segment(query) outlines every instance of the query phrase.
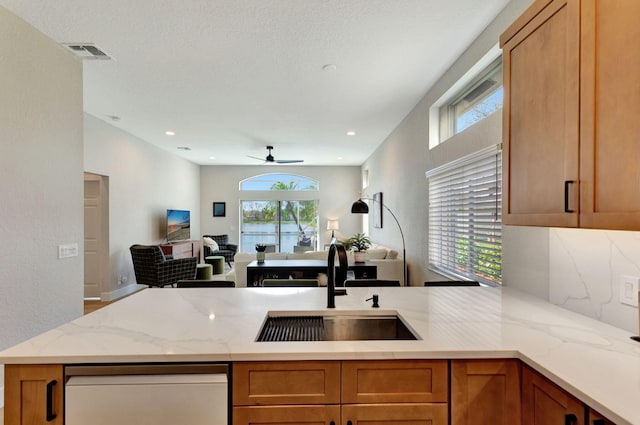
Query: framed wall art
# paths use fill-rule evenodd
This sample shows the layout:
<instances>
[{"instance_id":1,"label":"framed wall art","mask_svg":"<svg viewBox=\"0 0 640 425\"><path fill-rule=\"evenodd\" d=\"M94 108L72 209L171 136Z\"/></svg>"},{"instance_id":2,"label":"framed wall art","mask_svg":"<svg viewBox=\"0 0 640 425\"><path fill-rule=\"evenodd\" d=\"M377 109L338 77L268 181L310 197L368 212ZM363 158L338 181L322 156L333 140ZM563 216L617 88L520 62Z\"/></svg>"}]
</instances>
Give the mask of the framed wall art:
<instances>
[{"instance_id":1,"label":"framed wall art","mask_svg":"<svg viewBox=\"0 0 640 425\"><path fill-rule=\"evenodd\" d=\"M226 203L224 202L213 202L213 217L225 217L226 215Z\"/></svg>"},{"instance_id":2,"label":"framed wall art","mask_svg":"<svg viewBox=\"0 0 640 425\"><path fill-rule=\"evenodd\" d=\"M383 195L381 191L377 193L373 194L373 223L375 228L383 228Z\"/></svg>"}]
</instances>

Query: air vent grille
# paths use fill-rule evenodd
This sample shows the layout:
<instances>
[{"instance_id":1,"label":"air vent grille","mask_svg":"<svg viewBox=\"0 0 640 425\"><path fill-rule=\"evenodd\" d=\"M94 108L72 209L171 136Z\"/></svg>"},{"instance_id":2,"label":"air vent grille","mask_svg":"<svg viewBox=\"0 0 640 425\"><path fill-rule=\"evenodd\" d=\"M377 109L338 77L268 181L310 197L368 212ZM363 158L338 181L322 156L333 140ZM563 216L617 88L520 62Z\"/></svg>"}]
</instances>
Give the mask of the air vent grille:
<instances>
[{"instance_id":1,"label":"air vent grille","mask_svg":"<svg viewBox=\"0 0 640 425\"><path fill-rule=\"evenodd\" d=\"M84 59L103 60L109 60L112 58L101 49L97 47L91 43L64 43L63 46L72 52L76 55Z\"/></svg>"}]
</instances>

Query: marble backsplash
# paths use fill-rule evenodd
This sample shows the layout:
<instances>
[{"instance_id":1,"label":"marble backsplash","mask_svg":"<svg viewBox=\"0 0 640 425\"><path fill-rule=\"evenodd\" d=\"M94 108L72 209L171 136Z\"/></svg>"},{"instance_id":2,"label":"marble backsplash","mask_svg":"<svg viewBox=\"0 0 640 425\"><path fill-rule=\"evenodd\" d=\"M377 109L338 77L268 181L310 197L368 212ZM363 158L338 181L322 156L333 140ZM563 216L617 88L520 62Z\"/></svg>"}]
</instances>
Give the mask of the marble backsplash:
<instances>
[{"instance_id":1,"label":"marble backsplash","mask_svg":"<svg viewBox=\"0 0 640 425\"><path fill-rule=\"evenodd\" d=\"M638 308L620 303L621 275L640 277L640 232L550 228L549 233L549 302L597 319L634 333L639 333Z\"/></svg>"}]
</instances>

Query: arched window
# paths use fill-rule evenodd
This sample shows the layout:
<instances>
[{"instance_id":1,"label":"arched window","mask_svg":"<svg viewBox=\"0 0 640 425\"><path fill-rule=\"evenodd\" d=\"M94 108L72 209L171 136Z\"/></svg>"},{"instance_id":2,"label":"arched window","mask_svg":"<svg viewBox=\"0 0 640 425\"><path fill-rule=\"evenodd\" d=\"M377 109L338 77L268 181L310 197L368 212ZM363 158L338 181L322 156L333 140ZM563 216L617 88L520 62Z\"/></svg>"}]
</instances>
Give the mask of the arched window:
<instances>
[{"instance_id":1,"label":"arched window","mask_svg":"<svg viewBox=\"0 0 640 425\"><path fill-rule=\"evenodd\" d=\"M297 252L317 250L318 244L319 219L318 214L318 198L314 199L313 191L318 191L318 182L308 177L290 174L271 173L256 176L240 181L240 192L246 192L247 198L243 199L240 204L242 221L241 226L240 248L241 252L255 252L255 245L259 243L267 245L267 252Z\"/></svg>"},{"instance_id":2,"label":"arched window","mask_svg":"<svg viewBox=\"0 0 640 425\"><path fill-rule=\"evenodd\" d=\"M240 191L261 191L284 190L299 190L303 191L310 190L318 190L318 181L303 176L288 174L269 173L256 176L246 179L240 182Z\"/></svg>"}]
</instances>

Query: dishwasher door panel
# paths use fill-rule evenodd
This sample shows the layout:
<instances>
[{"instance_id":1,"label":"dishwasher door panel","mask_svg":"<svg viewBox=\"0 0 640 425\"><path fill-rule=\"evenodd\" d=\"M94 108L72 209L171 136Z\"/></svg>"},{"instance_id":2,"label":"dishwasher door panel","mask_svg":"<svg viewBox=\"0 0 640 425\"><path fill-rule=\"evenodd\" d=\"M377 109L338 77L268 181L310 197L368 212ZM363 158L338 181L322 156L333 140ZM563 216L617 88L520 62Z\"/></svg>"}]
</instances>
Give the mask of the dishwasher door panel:
<instances>
[{"instance_id":1,"label":"dishwasher door panel","mask_svg":"<svg viewBox=\"0 0 640 425\"><path fill-rule=\"evenodd\" d=\"M65 389L65 425L177 425L227 425L228 398L227 379L226 374L177 374L175 375L127 375L105 376L73 376L68 379Z\"/></svg>"}]
</instances>

